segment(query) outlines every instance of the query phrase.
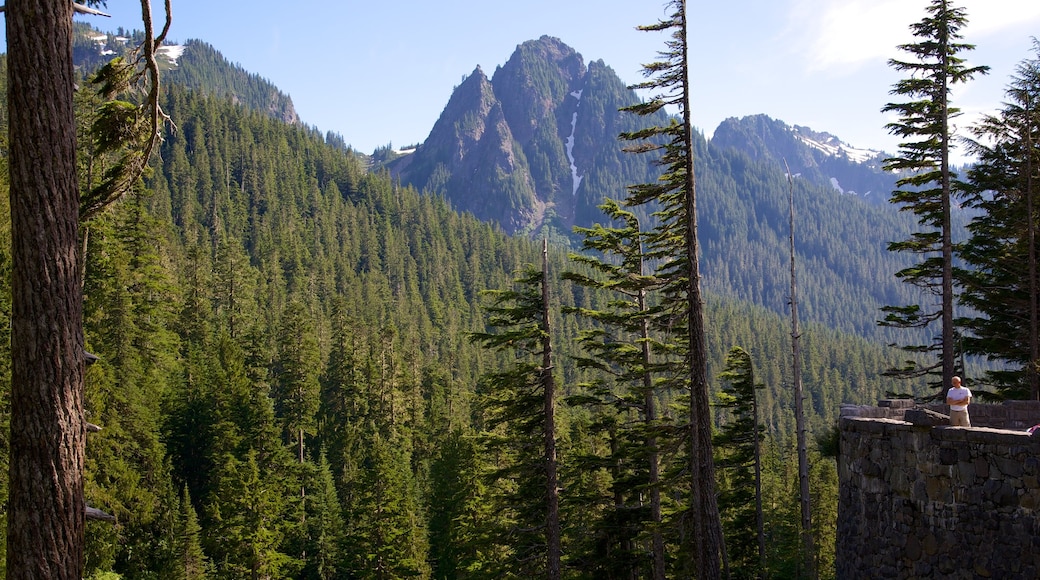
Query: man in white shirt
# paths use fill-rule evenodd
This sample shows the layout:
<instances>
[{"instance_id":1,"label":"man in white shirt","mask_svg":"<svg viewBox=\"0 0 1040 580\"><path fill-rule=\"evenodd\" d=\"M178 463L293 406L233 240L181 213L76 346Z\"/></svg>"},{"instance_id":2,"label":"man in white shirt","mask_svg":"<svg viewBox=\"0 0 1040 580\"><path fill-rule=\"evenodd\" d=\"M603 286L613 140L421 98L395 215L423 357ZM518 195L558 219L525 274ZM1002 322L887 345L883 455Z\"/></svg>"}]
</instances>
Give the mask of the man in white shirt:
<instances>
[{"instance_id":1,"label":"man in white shirt","mask_svg":"<svg viewBox=\"0 0 1040 580\"><path fill-rule=\"evenodd\" d=\"M957 426L970 427L970 421L967 409L972 397L971 391L965 387L961 387L961 378L955 375L951 380L952 384L951 388L947 391L946 402L950 407L950 421L952 426Z\"/></svg>"}]
</instances>

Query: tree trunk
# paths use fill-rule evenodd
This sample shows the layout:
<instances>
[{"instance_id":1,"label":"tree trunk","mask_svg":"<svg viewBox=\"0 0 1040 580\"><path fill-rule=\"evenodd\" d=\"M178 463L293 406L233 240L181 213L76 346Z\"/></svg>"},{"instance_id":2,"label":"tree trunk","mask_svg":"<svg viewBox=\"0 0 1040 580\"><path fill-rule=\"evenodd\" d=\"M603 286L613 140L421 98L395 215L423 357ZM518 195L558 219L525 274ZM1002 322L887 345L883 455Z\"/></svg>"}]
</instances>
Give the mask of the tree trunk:
<instances>
[{"instance_id":1,"label":"tree trunk","mask_svg":"<svg viewBox=\"0 0 1040 580\"><path fill-rule=\"evenodd\" d=\"M542 365L544 396L544 451L546 462L547 529L546 533L547 547L547 579L558 580L561 576L561 560L562 554L559 509L559 487L558 483L555 420L555 384L553 372L550 319L549 314L549 300L547 240L543 240L542 257L542 327L544 334L542 339L543 355Z\"/></svg>"},{"instance_id":2,"label":"tree trunk","mask_svg":"<svg viewBox=\"0 0 1040 580\"><path fill-rule=\"evenodd\" d=\"M646 442L649 453L649 486L651 518L653 525L651 540L651 549L653 573L652 580L665 580L665 550L663 536L661 531L662 515L662 508L660 482L660 454L658 449L659 443L656 435L651 435ZM652 431L657 428L657 414L653 378L650 372L646 371L643 375L643 382L645 415L644 419ZM641 336L642 362L645 369L651 369L651 357L649 321L644 317L641 326ZM638 308L641 313L646 312L648 308L646 290L641 288L638 292ZM644 275L642 249L640 246L640 259L639 274Z\"/></svg>"},{"instance_id":3,"label":"tree trunk","mask_svg":"<svg viewBox=\"0 0 1040 580\"><path fill-rule=\"evenodd\" d=\"M1040 400L1040 384L1037 365L1040 365L1040 300L1037 277L1036 228L1036 221L1034 205L1034 164L1034 145L1033 141L1035 112L1031 96L1027 96L1026 115L1026 150L1025 167L1026 179L1028 262L1030 318L1029 329L1029 338L1030 360L1026 370L1031 400Z\"/></svg>"},{"instance_id":4,"label":"tree trunk","mask_svg":"<svg viewBox=\"0 0 1040 580\"><path fill-rule=\"evenodd\" d=\"M723 545L721 523L717 502L712 437L711 410L708 390L706 341L705 337L703 303L700 288L698 253L696 198L690 93L687 34L688 29L687 4L684 0L681 5L683 48L683 127L686 152L686 233L685 248L689 265L688 278L688 349L687 362L690 375L690 474L691 480L695 566L697 580L717 580L721 577L720 562Z\"/></svg>"},{"instance_id":5,"label":"tree trunk","mask_svg":"<svg viewBox=\"0 0 1040 580\"><path fill-rule=\"evenodd\" d=\"M941 58L941 79L939 91L936 97L941 98L942 119L940 167L941 173L941 209L942 213L941 236L942 272L941 289L942 311L942 381L943 401L952 382L952 378L956 373L955 333L953 317L953 275L952 262L953 258L952 245L952 190L949 157L951 145L951 137L949 123L949 47L948 29L944 27L940 32L940 42L944 48Z\"/></svg>"},{"instance_id":6,"label":"tree trunk","mask_svg":"<svg viewBox=\"0 0 1040 580\"><path fill-rule=\"evenodd\" d=\"M809 466L807 452L806 431L801 373L800 338L796 278L793 182L789 167L786 168L789 183L790 205L790 269L791 291L790 297L791 311L792 362L795 410L797 451L798 456L802 550L802 561L805 568L805 577L812 579L816 578L815 553L811 520L811 503L809 481Z\"/></svg>"},{"instance_id":7,"label":"tree trunk","mask_svg":"<svg viewBox=\"0 0 1040 580\"><path fill-rule=\"evenodd\" d=\"M8 510L7 578L81 579L83 575L85 513L83 483L85 429L83 419L84 342L82 332L82 292L79 285L78 242L79 201L75 162L75 126L73 109L72 2L68 0L8 0L5 13L8 50L10 177L13 264L11 349L12 353L10 491Z\"/></svg>"}]
</instances>

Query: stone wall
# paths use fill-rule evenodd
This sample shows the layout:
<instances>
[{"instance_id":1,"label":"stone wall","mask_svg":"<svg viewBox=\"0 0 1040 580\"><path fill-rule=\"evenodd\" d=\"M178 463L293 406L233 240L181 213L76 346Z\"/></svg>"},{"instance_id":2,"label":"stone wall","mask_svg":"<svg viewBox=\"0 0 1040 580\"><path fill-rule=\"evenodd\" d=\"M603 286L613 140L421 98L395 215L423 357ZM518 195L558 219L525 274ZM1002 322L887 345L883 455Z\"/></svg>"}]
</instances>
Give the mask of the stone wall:
<instances>
[{"instance_id":1,"label":"stone wall","mask_svg":"<svg viewBox=\"0 0 1040 580\"><path fill-rule=\"evenodd\" d=\"M948 408L943 405L918 407L907 401L882 401L878 407L843 407L839 425L841 440L839 463L840 482L836 564L837 578L971 578L1040 579L1040 431L1032 437L1024 429L1040 422L1040 402L1016 402L1003 405L970 405L972 428L948 427Z\"/></svg>"}]
</instances>

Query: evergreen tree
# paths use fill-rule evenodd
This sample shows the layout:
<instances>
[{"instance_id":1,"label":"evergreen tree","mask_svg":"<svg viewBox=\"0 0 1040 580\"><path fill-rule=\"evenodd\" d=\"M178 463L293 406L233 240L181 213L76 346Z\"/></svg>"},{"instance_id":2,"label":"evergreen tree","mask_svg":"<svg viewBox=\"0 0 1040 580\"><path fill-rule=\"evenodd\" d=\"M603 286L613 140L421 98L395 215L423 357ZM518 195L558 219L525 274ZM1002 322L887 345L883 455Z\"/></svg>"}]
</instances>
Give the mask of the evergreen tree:
<instances>
[{"instance_id":1,"label":"evergreen tree","mask_svg":"<svg viewBox=\"0 0 1040 580\"><path fill-rule=\"evenodd\" d=\"M10 470L7 509L7 578L83 578L85 532L83 482L85 431L83 424L84 348L79 256L79 193L76 180L73 96L72 29L73 3L38 1L13 2L6 7L8 61L9 151L12 251Z\"/></svg>"},{"instance_id":2,"label":"evergreen tree","mask_svg":"<svg viewBox=\"0 0 1040 580\"><path fill-rule=\"evenodd\" d=\"M178 580L202 580L209 577L211 571L208 559L202 548L200 536L201 528L198 521L197 514L192 504L189 492L186 485L182 492L180 502L180 512L176 523L174 540L177 557L177 564L174 577Z\"/></svg>"},{"instance_id":3,"label":"evergreen tree","mask_svg":"<svg viewBox=\"0 0 1040 580\"><path fill-rule=\"evenodd\" d=\"M427 531L422 521L415 480L411 471L410 455L400 436L392 435L388 438L375 431L367 442L367 452L352 503L347 506L346 562L348 576L354 578L385 580L407 577L430 578Z\"/></svg>"},{"instance_id":4,"label":"evergreen tree","mask_svg":"<svg viewBox=\"0 0 1040 580\"><path fill-rule=\"evenodd\" d=\"M290 525L286 503L290 486L281 481L282 474L261 466L256 450L250 450L243 462L228 454L217 470L219 485L213 502L209 508L212 524L207 531L207 542L218 576L239 579L273 578L291 576L299 571L301 563L286 553L282 546L286 525Z\"/></svg>"},{"instance_id":5,"label":"evergreen tree","mask_svg":"<svg viewBox=\"0 0 1040 580\"><path fill-rule=\"evenodd\" d=\"M311 490L306 505L305 547L304 552L306 556L302 573L303 578L318 580L330 580L342 577L343 573L342 556L345 541L341 507L337 494L329 464L324 453L320 453L319 464L310 467L307 471L306 487Z\"/></svg>"},{"instance_id":6,"label":"evergreen tree","mask_svg":"<svg viewBox=\"0 0 1040 580\"><path fill-rule=\"evenodd\" d=\"M889 65L899 71L909 71L910 77L896 83L891 92L913 100L887 104L881 111L898 113L900 119L885 126L892 133L908 141L900 142L900 156L885 160L885 169L906 175L899 180L890 200L915 215L923 231L915 232L907 240L889 243L889 250L921 256L919 263L895 273L899 279L920 289L924 299L938 297L939 303L934 309L928 305L886 306L882 309L886 314L880 324L897 328L926 329L938 320L942 332L929 344L904 346L905 351L919 353L940 353L938 361L922 364L909 359L902 368L889 369L888 374L910 378L941 375L942 398L956 372L956 332L954 326L953 244L952 237L951 207L958 184L950 166L950 153L953 146L953 133L950 122L960 111L949 102L952 85L966 82L978 74L986 74L988 66L967 67L961 53L974 49L973 45L958 42L962 37L959 31L968 23L965 11L948 0L932 0L927 9L928 15L910 27L920 42L898 46L913 60L890 59Z\"/></svg>"},{"instance_id":7,"label":"evergreen tree","mask_svg":"<svg viewBox=\"0 0 1040 580\"><path fill-rule=\"evenodd\" d=\"M1037 232L1040 215L1038 194L1040 163L1040 41L1034 41L1035 58L1021 62L1006 92L1008 100L999 114L986 116L972 129L976 139L969 147L979 160L969 172L967 205L982 211L968 226L970 237L957 254L971 269L960 272L959 281L964 289L959 300L979 315L965 319L963 324L970 332L964 339L966 353L982 355L1001 364L987 373L987 378L1001 394L1010 398L1040 399L1040 281L1038 277Z\"/></svg>"},{"instance_id":8,"label":"evergreen tree","mask_svg":"<svg viewBox=\"0 0 1040 580\"><path fill-rule=\"evenodd\" d=\"M726 365L719 377L724 383L718 398L717 407L728 411L729 420L723 422L716 437L717 463L720 477L719 506L726 538L726 549L730 578L759 578L763 576L765 559L765 542L763 524L761 480L761 442L763 430L757 421L757 390L765 387L756 381L750 355L742 347L732 347L726 358Z\"/></svg>"},{"instance_id":9,"label":"evergreen tree","mask_svg":"<svg viewBox=\"0 0 1040 580\"><path fill-rule=\"evenodd\" d=\"M656 275L666 281L661 290L663 311L656 323L673 339L681 364L674 365L673 387L688 392L688 432L684 434L688 455L687 476L690 481L689 527L686 535L692 567L687 573L703 580L719 579L723 539L717 502L709 394L703 296L700 285L697 193L694 169L694 141L690 107L689 46L687 42L687 3L683 0L672 0L668 5L673 11L668 19L654 25L642 26L641 30L671 32L661 60L644 66L644 74L652 78L633 87L657 92L645 102L626 109L640 115L653 115L667 106L679 107L681 121L673 119L670 124L622 134L623 139L639 142L631 149L637 152L654 151L661 153L657 162L667 169L658 182L630 186L626 204L635 207L652 204L660 222L647 237L647 257L659 262Z\"/></svg>"},{"instance_id":10,"label":"evergreen tree","mask_svg":"<svg viewBox=\"0 0 1040 580\"><path fill-rule=\"evenodd\" d=\"M486 570L493 567L488 560L492 553L487 523L493 521L492 504L486 496L488 490L482 476L486 468L481 457L482 449L475 436L456 429L450 433L438 447L438 453L431 466L431 494L429 503L430 555L434 578L445 579L484 577Z\"/></svg>"},{"instance_id":11,"label":"evergreen tree","mask_svg":"<svg viewBox=\"0 0 1040 580\"><path fill-rule=\"evenodd\" d=\"M515 489L501 506L508 511L512 524L507 531L510 537L504 544L511 547L513 567L501 562L513 574L559 579L561 574L561 524L559 518L559 489L557 470L555 409L556 398L550 322L547 244L543 241L543 262L540 271L529 265L515 281L516 289L486 291L495 301L489 308L489 326L502 330L498 332L473 333L471 339L489 349L515 351L522 357L511 370L486 375L483 387L486 396L485 411L491 447L503 454L493 474L493 479L515 481Z\"/></svg>"},{"instance_id":12,"label":"evergreen tree","mask_svg":"<svg viewBox=\"0 0 1040 580\"><path fill-rule=\"evenodd\" d=\"M305 457L305 437L315 434L316 416L319 400L320 353L314 334L313 326L302 304L294 301L290 304L283 317L278 338L278 352L274 368L274 392L276 412L282 423L285 438L297 451L297 459L302 465Z\"/></svg>"},{"instance_id":13,"label":"evergreen tree","mask_svg":"<svg viewBox=\"0 0 1040 580\"><path fill-rule=\"evenodd\" d=\"M663 373L669 359L661 355L662 345L650 335L650 322L655 313L648 296L660 286L660 279L645 273L643 237L638 218L613 200L608 200L600 207L613 221L622 223L622 227L575 228L584 237L582 247L590 254L571 254L571 259L590 268L596 276L567 271L562 277L580 285L611 291L613 298L602 311L579 307L566 309L603 325L584 332L579 340L589 356L577 358L578 367L597 369L613 380L592 385L589 404L611 408L611 416L600 424L618 444L610 446L618 453L606 458L611 466L624 465L635 473L615 474L614 514L608 515L607 536L613 531L627 528L616 524L617 519L642 507L644 495L650 496L645 522L638 522L635 527L650 538L650 577L661 580L665 577L665 545L662 528L661 429L659 405L662 395L655 381L655 373ZM610 554L638 569L639 553L647 553L623 535L612 542L622 544ZM602 558L595 558L597 566L611 565Z\"/></svg>"}]
</instances>

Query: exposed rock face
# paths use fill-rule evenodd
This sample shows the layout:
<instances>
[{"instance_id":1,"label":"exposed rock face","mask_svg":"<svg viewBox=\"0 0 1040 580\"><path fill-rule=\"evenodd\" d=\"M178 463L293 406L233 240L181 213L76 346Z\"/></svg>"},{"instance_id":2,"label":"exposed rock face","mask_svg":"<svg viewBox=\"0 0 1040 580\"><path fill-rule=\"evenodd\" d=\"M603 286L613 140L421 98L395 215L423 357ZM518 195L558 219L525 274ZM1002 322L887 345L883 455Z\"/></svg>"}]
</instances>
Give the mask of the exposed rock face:
<instances>
[{"instance_id":1,"label":"exposed rock face","mask_svg":"<svg viewBox=\"0 0 1040 580\"><path fill-rule=\"evenodd\" d=\"M639 100L601 60L586 66L580 54L557 39L545 36L519 45L509 60L489 79L479 66L457 87L425 142L411 155L394 161L389 168L406 183L434 194L443 195L457 209L497 223L510 233L534 231L547 223L567 232L574 224L589 225L603 214L596 208L606 197L623 198L625 185L647 181L652 173L646 159L625 160L618 133L663 121L659 118L643 120L617 110Z\"/></svg>"}]
</instances>

